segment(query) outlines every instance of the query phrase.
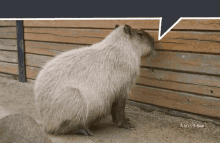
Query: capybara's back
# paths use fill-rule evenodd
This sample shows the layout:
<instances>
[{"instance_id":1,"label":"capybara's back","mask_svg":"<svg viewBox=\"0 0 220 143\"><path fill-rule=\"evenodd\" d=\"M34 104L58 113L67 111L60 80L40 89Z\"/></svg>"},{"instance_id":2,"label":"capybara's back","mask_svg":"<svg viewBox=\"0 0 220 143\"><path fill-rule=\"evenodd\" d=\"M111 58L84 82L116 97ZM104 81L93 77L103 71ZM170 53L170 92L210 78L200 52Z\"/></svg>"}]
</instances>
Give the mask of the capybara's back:
<instances>
[{"instance_id":1,"label":"capybara's back","mask_svg":"<svg viewBox=\"0 0 220 143\"><path fill-rule=\"evenodd\" d=\"M34 88L36 104L44 123L45 127L45 131L49 133L62 134L82 129L89 134L89 129L90 125L98 121L107 114L112 113L113 121L118 123L118 125L127 128L133 127L124 116L124 108L126 99L130 92L131 88L139 74L141 57L150 54L154 49L154 40L150 35L142 30L133 29L128 25L121 26L118 26L102 41L91 46L84 47L80 49L71 50L60 54L47 63L39 73L36 79Z\"/></svg>"},{"instance_id":2,"label":"capybara's back","mask_svg":"<svg viewBox=\"0 0 220 143\"><path fill-rule=\"evenodd\" d=\"M13 114L9 115L0 119L0 143L52 143L52 141L46 137L44 132L40 130L37 123L32 117L22 114Z\"/></svg>"}]
</instances>

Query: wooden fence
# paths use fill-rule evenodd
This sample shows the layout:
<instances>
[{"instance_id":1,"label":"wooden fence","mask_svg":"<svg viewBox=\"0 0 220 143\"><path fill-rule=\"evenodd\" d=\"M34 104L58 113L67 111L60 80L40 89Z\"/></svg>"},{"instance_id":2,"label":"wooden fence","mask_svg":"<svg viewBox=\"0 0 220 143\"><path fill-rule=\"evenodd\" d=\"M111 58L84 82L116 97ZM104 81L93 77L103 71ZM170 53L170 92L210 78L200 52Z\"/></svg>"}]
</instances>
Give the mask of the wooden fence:
<instances>
[{"instance_id":1,"label":"wooden fence","mask_svg":"<svg viewBox=\"0 0 220 143\"><path fill-rule=\"evenodd\" d=\"M34 80L37 74L43 65L54 56L64 51L96 43L105 38L113 29L116 24L128 24L135 28L140 28L145 30L151 34L155 39L155 46L158 53L157 57L153 59L146 58L142 59L141 70L141 75L136 84L131 95L130 100L138 101L188 112L220 118L220 36L220 20L183 20L177 25L160 41L157 40L158 36L159 20L100 20L86 21L82 20L78 21L64 21L60 20L54 21L30 21L26 20L24 24L25 56L26 62L26 76L28 80ZM0 71L1 75L9 75L14 76L18 75L16 32L15 21L0 21Z\"/></svg>"}]
</instances>

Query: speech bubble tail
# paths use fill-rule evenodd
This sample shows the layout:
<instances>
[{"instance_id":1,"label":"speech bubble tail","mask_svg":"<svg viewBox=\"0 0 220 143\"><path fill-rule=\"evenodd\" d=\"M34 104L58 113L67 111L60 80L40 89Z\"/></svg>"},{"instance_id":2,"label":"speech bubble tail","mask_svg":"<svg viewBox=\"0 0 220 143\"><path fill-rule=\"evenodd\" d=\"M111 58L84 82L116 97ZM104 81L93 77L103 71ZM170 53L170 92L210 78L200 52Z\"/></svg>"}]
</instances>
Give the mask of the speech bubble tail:
<instances>
[{"instance_id":1,"label":"speech bubble tail","mask_svg":"<svg viewBox=\"0 0 220 143\"><path fill-rule=\"evenodd\" d=\"M161 18L160 20L159 31L158 36L158 40L161 40L171 29L179 23L180 20L181 22L182 17L180 18L176 21L177 18L170 19L169 17L169 19L165 17ZM163 23L162 25L162 20L163 18ZM171 25L173 26L170 26Z\"/></svg>"}]
</instances>

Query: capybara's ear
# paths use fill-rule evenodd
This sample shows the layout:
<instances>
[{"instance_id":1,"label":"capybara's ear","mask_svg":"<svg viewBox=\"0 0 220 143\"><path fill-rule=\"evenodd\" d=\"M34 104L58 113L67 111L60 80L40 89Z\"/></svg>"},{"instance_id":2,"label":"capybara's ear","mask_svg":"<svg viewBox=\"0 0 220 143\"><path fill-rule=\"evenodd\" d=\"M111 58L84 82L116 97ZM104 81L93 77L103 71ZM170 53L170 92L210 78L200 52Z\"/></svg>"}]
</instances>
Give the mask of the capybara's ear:
<instances>
[{"instance_id":1,"label":"capybara's ear","mask_svg":"<svg viewBox=\"0 0 220 143\"><path fill-rule=\"evenodd\" d=\"M144 32L143 30L139 30L137 33L141 36L143 36Z\"/></svg>"},{"instance_id":2,"label":"capybara's ear","mask_svg":"<svg viewBox=\"0 0 220 143\"><path fill-rule=\"evenodd\" d=\"M120 26L116 24L115 27L115 29Z\"/></svg>"},{"instance_id":3,"label":"capybara's ear","mask_svg":"<svg viewBox=\"0 0 220 143\"><path fill-rule=\"evenodd\" d=\"M130 35L131 35L131 26L129 25L125 25L124 28L124 32Z\"/></svg>"}]
</instances>

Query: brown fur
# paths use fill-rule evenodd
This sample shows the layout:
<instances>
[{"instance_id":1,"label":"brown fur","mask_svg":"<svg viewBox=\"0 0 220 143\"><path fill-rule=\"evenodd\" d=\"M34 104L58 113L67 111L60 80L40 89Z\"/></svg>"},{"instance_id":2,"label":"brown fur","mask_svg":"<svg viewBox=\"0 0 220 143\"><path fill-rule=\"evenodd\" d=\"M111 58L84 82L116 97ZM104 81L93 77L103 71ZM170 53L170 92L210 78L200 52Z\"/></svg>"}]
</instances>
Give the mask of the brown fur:
<instances>
[{"instance_id":1,"label":"brown fur","mask_svg":"<svg viewBox=\"0 0 220 143\"><path fill-rule=\"evenodd\" d=\"M52 141L46 137L44 132L42 132L38 126L36 121L31 117L26 115L20 114L12 114L0 119L0 143L52 143Z\"/></svg>"},{"instance_id":2,"label":"brown fur","mask_svg":"<svg viewBox=\"0 0 220 143\"><path fill-rule=\"evenodd\" d=\"M89 130L90 125L98 121L103 117L112 112L113 121L118 123L119 126L126 128L134 127L132 126L125 117L124 112L125 103L126 99L130 93L131 88L139 74L140 62L142 56L145 56L154 51L153 44L154 42L152 37L147 33L141 30L133 29L129 25L119 26L114 30L102 41L94 45L78 49L70 50L59 55L47 63L39 73L36 79L34 88L37 107L42 117L45 127L45 131L49 133L62 134L81 129Z\"/></svg>"}]
</instances>

